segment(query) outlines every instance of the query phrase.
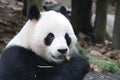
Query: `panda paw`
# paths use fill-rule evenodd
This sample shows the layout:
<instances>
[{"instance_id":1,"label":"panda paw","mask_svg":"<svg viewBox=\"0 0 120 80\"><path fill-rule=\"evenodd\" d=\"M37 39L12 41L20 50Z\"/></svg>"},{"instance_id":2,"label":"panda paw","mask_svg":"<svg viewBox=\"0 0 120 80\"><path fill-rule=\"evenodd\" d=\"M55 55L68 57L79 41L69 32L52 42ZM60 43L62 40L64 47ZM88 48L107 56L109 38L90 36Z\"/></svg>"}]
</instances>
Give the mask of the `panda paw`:
<instances>
[{"instance_id":1,"label":"panda paw","mask_svg":"<svg viewBox=\"0 0 120 80\"><path fill-rule=\"evenodd\" d=\"M78 55L74 56L73 55L69 61L66 61L63 63L65 68L67 72L66 71L66 75L69 74L67 75L71 75L71 80L73 79L78 80L82 80L84 77L89 71L90 66L88 61L83 57Z\"/></svg>"},{"instance_id":2,"label":"panda paw","mask_svg":"<svg viewBox=\"0 0 120 80\"><path fill-rule=\"evenodd\" d=\"M74 67L78 68L80 71L80 69L84 71L82 72L88 72L90 67L89 63L87 59L81 56L78 55L76 56L71 57L70 61L68 61L69 64Z\"/></svg>"}]
</instances>

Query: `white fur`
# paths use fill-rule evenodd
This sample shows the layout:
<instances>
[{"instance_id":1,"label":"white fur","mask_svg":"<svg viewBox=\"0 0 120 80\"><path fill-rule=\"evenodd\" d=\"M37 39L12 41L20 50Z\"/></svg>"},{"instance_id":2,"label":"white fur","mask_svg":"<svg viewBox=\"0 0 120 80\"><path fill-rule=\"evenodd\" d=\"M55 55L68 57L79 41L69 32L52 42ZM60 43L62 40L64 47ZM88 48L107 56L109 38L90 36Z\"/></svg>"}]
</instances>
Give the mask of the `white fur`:
<instances>
[{"instance_id":1,"label":"white fur","mask_svg":"<svg viewBox=\"0 0 120 80\"><path fill-rule=\"evenodd\" d=\"M28 20L27 22L19 33L8 43L7 47L13 45L17 45L28 49L29 48L33 50L31 51L33 51L38 55L50 61L60 62L63 61L59 59L55 59L50 56L52 55L56 56L56 57L60 55L60 53L56 50L61 49L67 48L68 50L66 54L69 55L69 51L70 51L69 49L75 46L77 39L74 33L71 25L69 21L61 14L54 11L49 11L47 12L42 12L41 15L40 19L38 21L34 20ZM55 38L51 44L52 45L47 46L45 45L44 40L44 39L50 32L54 34L55 36ZM68 46L64 37L66 32L67 33L68 33L72 40L72 42L70 46Z\"/></svg>"}]
</instances>

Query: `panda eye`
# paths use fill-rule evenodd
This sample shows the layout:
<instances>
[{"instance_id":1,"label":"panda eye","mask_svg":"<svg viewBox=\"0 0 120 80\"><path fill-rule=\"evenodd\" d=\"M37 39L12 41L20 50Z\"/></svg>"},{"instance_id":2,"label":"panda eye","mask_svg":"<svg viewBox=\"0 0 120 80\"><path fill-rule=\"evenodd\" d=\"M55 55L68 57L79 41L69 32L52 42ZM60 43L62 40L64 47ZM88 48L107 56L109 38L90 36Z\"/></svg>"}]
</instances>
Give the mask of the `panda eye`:
<instances>
[{"instance_id":1,"label":"panda eye","mask_svg":"<svg viewBox=\"0 0 120 80\"><path fill-rule=\"evenodd\" d=\"M54 38L54 34L53 33L49 33L44 40L46 45L50 45L52 42Z\"/></svg>"},{"instance_id":2,"label":"panda eye","mask_svg":"<svg viewBox=\"0 0 120 80\"><path fill-rule=\"evenodd\" d=\"M65 37L68 47L71 43L71 39L68 34L67 32L65 35Z\"/></svg>"}]
</instances>

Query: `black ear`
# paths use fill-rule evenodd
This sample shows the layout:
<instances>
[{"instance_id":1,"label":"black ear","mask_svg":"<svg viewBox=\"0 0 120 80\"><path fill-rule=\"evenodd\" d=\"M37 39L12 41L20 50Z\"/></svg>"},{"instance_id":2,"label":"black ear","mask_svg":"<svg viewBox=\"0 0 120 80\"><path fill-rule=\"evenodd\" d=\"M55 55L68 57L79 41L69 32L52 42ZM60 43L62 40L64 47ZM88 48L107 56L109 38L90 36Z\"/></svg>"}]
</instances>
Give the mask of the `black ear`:
<instances>
[{"instance_id":1,"label":"black ear","mask_svg":"<svg viewBox=\"0 0 120 80\"><path fill-rule=\"evenodd\" d=\"M32 5L29 9L27 16L27 18L31 20L34 19L38 20L40 18L40 14L39 10L36 5Z\"/></svg>"},{"instance_id":2,"label":"black ear","mask_svg":"<svg viewBox=\"0 0 120 80\"><path fill-rule=\"evenodd\" d=\"M67 17L67 11L65 7L63 6L60 7L60 12L65 16Z\"/></svg>"}]
</instances>

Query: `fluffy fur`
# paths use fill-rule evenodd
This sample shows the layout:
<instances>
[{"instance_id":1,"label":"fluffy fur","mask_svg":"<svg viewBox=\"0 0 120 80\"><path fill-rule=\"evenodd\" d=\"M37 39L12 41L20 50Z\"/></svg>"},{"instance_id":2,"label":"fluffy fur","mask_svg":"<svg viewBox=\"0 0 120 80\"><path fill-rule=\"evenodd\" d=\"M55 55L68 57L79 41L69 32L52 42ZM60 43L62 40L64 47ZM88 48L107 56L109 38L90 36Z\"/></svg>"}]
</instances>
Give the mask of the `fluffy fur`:
<instances>
[{"instance_id":1,"label":"fluffy fur","mask_svg":"<svg viewBox=\"0 0 120 80\"><path fill-rule=\"evenodd\" d=\"M13 46L6 49L3 54L0 63L0 80L82 80L85 75L88 71L89 67L88 62L82 57L78 56L74 56L68 61L66 61L66 60L59 64L51 63L42 58L34 53L33 51L26 49L22 47L17 46ZM41 66L55 66L51 68L39 68L39 64Z\"/></svg>"},{"instance_id":2,"label":"fluffy fur","mask_svg":"<svg viewBox=\"0 0 120 80\"><path fill-rule=\"evenodd\" d=\"M8 43L7 47L11 45L17 45L25 48L28 49L30 48L33 51L38 55L50 61L53 61L53 59L52 59L50 54L48 53L50 53L55 56L57 56L60 54L57 51L57 49L66 48L68 49L67 53L69 56L69 49L73 47L74 47L75 43L76 43L77 39L74 33L71 25L69 21L60 13L58 13L54 11L49 11L47 12L42 12L41 14L41 18L38 20L32 19L34 20L28 20L27 22L20 32ZM44 43L44 38L50 33L52 32L53 34L54 32L55 38L51 45L50 46L46 46ZM66 41L64 37L67 32L68 34L72 40L71 44L68 48L68 44L67 46ZM54 60L54 61L58 62L62 62L60 61L58 61Z\"/></svg>"},{"instance_id":3,"label":"fluffy fur","mask_svg":"<svg viewBox=\"0 0 120 80\"><path fill-rule=\"evenodd\" d=\"M37 9L36 6L31 6L33 7L29 9L33 9L36 11L33 13L29 10L30 11L28 17L30 18L26 23L22 29L8 44L4 50L1 57L0 62L0 80L82 80L85 75L89 70L89 64L87 60L82 57L78 56L72 56L70 60L68 61L66 60L64 55L70 55L70 50L74 48L76 43L77 39L74 33L71 25L69 21L60 13L58 13L54 11L42 12L40 14L41 16L38 20L38 16L39 14ZM54 66L49 68L41 67L37 67L39 66ZM38 15L35 16L32 14L38 14Z\"/></svg>"}]
</instances>

